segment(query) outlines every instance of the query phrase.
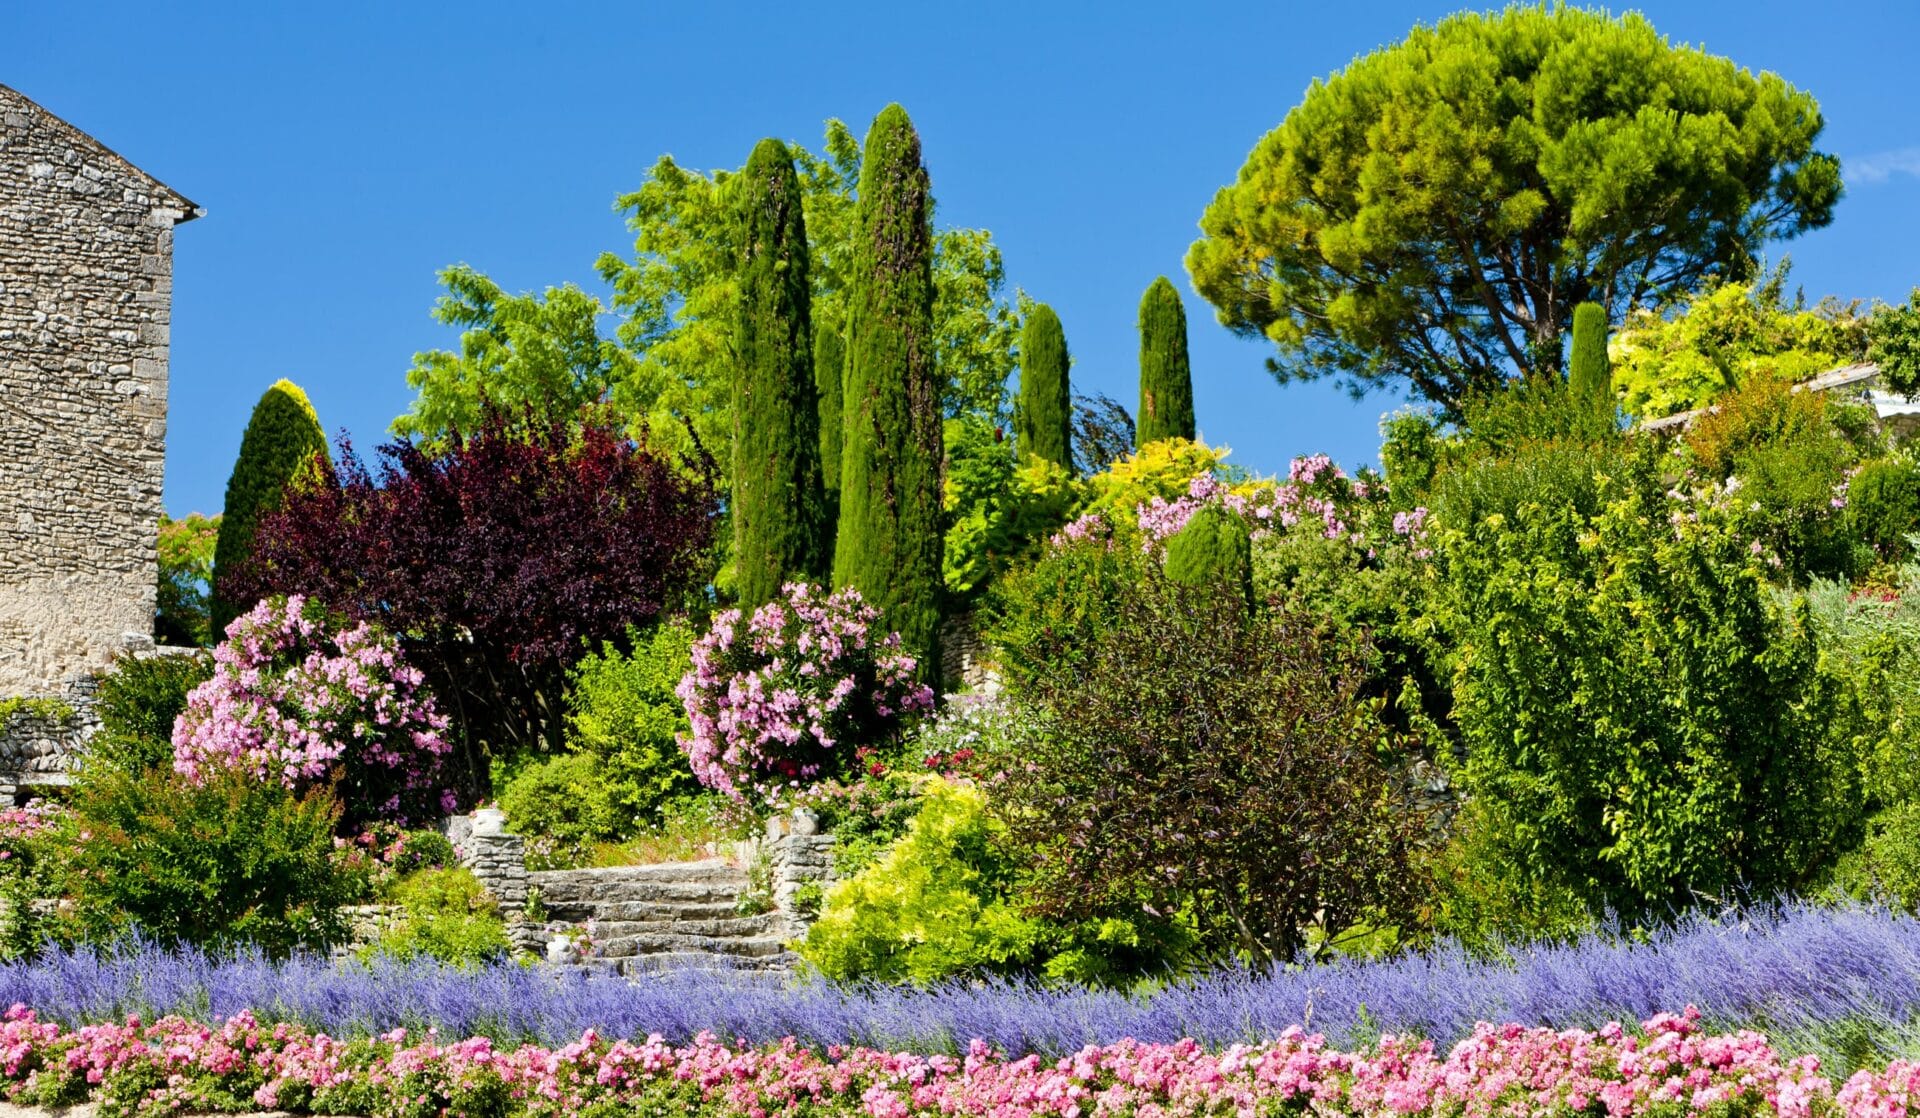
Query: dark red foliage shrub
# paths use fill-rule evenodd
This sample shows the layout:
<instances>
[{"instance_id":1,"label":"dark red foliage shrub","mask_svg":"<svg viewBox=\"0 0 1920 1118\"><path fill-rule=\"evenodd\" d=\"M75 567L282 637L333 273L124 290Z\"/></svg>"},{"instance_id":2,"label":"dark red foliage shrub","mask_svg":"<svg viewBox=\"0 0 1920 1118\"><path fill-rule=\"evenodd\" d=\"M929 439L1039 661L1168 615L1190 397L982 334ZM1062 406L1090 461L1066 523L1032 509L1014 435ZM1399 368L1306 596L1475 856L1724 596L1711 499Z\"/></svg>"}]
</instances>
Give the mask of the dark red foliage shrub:
<instances>
[{"instance_id":1,"label":"dark red foliage shrub","mask_svg":"<svg viewBox=\"0 0 1920 1118\"><path fill-rule=\"evenodd\" d=\"M1409 748L1379 718L1379 701L1363 697L1365 651L1325 635L1317 617L1278 608L1250 611L1239 589L1181 585L1150 569L1120 585L1105 624L1083 631L1081 657L1036 662L1014 682L1013 695L1032 722L1009 754L988 759L999 772L986 783L1005 823L1009 852L1027 867L1022 897L1036 914L1056 918L1147 912L1190 919L1205 954L1262 965L1283 964L1369 930L1409 926L1421 893L1415 857L1427 835L1426 819L1388 758Z\"/></svg>"},{"instance_id":2,"label":"dark red foliage shrub","mask_svg":"<svg viewBox=\"0 0 1920 1118\"><path fill-rule=\"evenodd\" d=\"M477 431L432 449L398 441L381 447L379 470L370 470L343 440L336 468L322 484L288 494L280 509L261 521L252 561L221 593L243 603L273 593L305 593L356 619L372 620L403 636L410 659L425 671L443 709L452 714L470 764L486 752L527 745L558 747L566 671L592 644L623 640L629 627L653 621L704 581L718 509L708 462L691 472L643 441L636 442L601 424L512 422L495 413Z\"/></svg>"}]
</instances>

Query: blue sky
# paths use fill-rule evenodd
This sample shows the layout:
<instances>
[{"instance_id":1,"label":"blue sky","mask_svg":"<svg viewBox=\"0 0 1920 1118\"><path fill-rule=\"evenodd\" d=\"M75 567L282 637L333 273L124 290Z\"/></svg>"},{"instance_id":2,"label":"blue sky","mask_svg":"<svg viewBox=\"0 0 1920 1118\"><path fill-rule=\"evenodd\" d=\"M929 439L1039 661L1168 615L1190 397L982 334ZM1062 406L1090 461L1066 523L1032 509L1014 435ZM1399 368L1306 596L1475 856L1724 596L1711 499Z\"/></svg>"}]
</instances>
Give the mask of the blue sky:
<instances>
[{"instance_id":1,"label":"blue sky","mask_svg":"<svg viewBox=\"0 0 1920 1118\"><path fill-rule=\"evenodd\" d=\"M346 427L369 448L410 398L403 376L415 351L454 343L430 318L437 268L464 260L516 291L572 280L594 288L593 258L632 246L612 203L663 152L699 169L740 165L755 139L770 134L816 146L825 117L840 116L861 132L886 101L902 101L921 130L943 222L990 228L1005 252L1010 281L1057 308L1068 333L1077 385L1135 401L1137 297L1156 274L1170 274L1188 298L1200 433L1263 473L1283 469L1291 455L1321 450L1352 466L1374 458L1379 416L1401 402L1384 394L1356 403L1328 384L1277 386L1263 370L1264 345L1230 337L1189 289L1181 264L1203 206L1314 79L1455 9L1446 3L808 5L383 3L153 5L98 1L18 6L0 39L0 79L94 135L207 208L177 239L167 506L175 513L217 510L247 412L267 384L284 375L306 387L330 432ZM1782 246L1808 294L1895 300L1920 281L1920 101L1909 82L1920 4L1677 0L1642 7L1663 33L1783 76L1818 96L1829 123L1822 147L1843 157L1850 186L1833 226Z\"/></svg>"}]
</instances>

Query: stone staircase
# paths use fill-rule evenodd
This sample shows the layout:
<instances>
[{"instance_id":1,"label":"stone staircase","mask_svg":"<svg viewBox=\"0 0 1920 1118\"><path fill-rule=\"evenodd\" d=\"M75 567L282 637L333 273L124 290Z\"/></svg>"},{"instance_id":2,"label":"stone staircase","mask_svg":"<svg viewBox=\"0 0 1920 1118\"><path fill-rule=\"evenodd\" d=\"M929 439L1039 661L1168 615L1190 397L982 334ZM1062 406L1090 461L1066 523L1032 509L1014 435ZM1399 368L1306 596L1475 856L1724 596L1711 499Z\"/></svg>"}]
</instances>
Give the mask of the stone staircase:
<instances>
[{"instance_id":1,"label":"stone staircase","mask_svg":"<svg viewBox=\"0 0 1920 1118\"><path fill-rule=\"evenodd\" d=\"M607 868L534 872L527 874L528 889L536 889L549 920L579 925L592 920L593 961L627 975L683 967L777 971L789 970L797 958L786 949L789 928L779 912L742 916L737 905L750 888L746 870L719 859Z\"/></svg>"}]
</instances>

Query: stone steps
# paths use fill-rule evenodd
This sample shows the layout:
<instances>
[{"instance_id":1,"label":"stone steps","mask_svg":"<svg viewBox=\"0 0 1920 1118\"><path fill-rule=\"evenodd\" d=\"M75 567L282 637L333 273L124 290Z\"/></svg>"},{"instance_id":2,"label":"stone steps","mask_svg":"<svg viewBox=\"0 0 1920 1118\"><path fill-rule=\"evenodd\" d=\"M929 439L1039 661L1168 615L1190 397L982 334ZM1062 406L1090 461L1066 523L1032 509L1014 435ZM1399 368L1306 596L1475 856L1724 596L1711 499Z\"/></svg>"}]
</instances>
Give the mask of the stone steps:
<instances>
[{"instance_id":1,"label":"stone steps","mask_svg":"<svg viewBox=\"0 0 1920 1118\"><path fill-rule=\"evenodd\" d=\"M778 914L740 915L737 904L751 886L745 870L715 858L702 861L531 873L527 880L552 919L573 923L593 922L594 959L630 974L691 967L713 969L787 969L794 959L786 949L785 926Z\"/></svg>"}]
</instances>

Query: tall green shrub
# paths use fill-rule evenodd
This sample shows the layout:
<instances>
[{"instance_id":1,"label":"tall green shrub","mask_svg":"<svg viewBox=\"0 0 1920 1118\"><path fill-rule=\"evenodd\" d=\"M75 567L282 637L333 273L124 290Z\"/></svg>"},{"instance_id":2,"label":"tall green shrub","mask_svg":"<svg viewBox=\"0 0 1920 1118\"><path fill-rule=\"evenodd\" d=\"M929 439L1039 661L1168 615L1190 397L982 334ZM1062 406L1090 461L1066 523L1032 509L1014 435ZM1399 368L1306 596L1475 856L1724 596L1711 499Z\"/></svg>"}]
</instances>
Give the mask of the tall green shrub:
<instances>
[{"instance_id":1,"label":"tall green shrub","mask_svg":"<svg viewBox=\"0 0 1920 1118\"><path fill-rule=\"evenodd\" d=\"M1057 314L1047 304L1037 304L1028 316L1021 333L1021 372L1019 404L1016 420L1018 453L1022 462L1030 455L1072 469L1071 430L1073 410L1069 380L1069 358L1064 332Z\"/></svg>"},{"instance_id":2,"label":"tall green shrub","mask_svg":"<svg viewBox=\"0 0 1920 1118\"><path fill-rule=\"evenodd\" d=\"M1249 531L1243 519L1237 514L1210 505L1196 512L1185 527L1166 542L1165 571L1170 580L1191 586L1219 588L1237 593L1250 605L1252 600L1251 543Z\"/></svg>"},{"instance_id":3,"label":"tall green shrub","mask_svg":"<svg viewBox=\"0 0 1920 1118\"><path fill-rule=\"evenodd\" d=\"M808 250L799 182L788 150L778 140L766 139L757 144L739 181L740 233L740 295L734 342L732 516L736 589L741 606L752 609L776 597L787 581L817 581L827 573L831 550L820 462L819 417L812 361Z\"/></svg>"},{"instance_id":4,"label":"tall green shrub","mask_svg":"<svg viewBox=\"0 0 1920 1118\"><path fill-rule=\"evenodd\" d=\"M1611 374L1607 350L1607 322L1605 309L1598 304L1587 302L1576 307L1573 317L1573 329L1568 381L1572 396L1579 405L1612 411Z\"/></svg>"},{"instance_id":5,"label":"tall green shrub","mask_svg":"<svg viewBox=\"0 0 1920 1118\"><path fill-rule=\"evenodd\" d=\"M938 678L937 637L943 549L940 478L943 442L939 381L934 364L931 198L919 137L905 111L895 103L879 113L865 141L859 193L848 328L840 508L834 566L834 585L855 587L902 636L905 649L919 660L922 679Z\"/></svg>"},{"instance_id":6,"label":"tall green shrub","mask_svg":"<svg viewBox=\"0 0 1920 1118\"><path fill-rule=\"evenodd\" d=\"M1431 616L1452 651L1454 713L1465 752L1454 773L1459 787L1509 825L1504 858L1482 872L1516 871L1526 881L1571 890L1595 912L1607 907L1629 919L1658 919L1700 897L1799 888L1858 837L1858 777L1845 690L1824 665L1809 615L1779 605L1737 516L1715 505L1674 506L1655 447L1630 454L1554 444L1445 474L1436 507L1440 584Z\"/></svg>"},{"instance_id":7,"label":"tall green shrub","mask_svg":"<svg viewBox=\"0 0 1920 1118\"><path fill-rule=\"evenodd\" d=\"M1177 290L1165 276L1159 276L1143 295L1139 313L1140 347L1140 405L1137 419L1136 446L1143 447L1153 441L1173 437L1193 439L1196 434L1185 310Z\"/></svg>"},{"instance_id":8,"label":"tall green shrub","mask_svg":"<svg viewBox=\"0 0 1920 1118\"><path fill-rule=\"evenodd\" d=\"M263 514L277 507L288 484L310 469L315 456L327 462L326 439L316 414L304 391L285 378L274 383L257 402L241 440L240 449L228 483L214 558L214 589L211 611L215 640L232 620L254 603L230 600L231 578L251 557L257 522Z\"/></svg>"},{"instance_id":9,"label":"tall green shrub","mask_svg":"<svg viewBox=\"0 0 1920 1118\"><path fill-rule=\"evenodd\" d=\"M836 499L840 488L841 461L844 432L843 410L845 363L844 322L816 315L813 364L819 410L820 451L823 483L831 503Z\"/></svg>"}]
</instances>

